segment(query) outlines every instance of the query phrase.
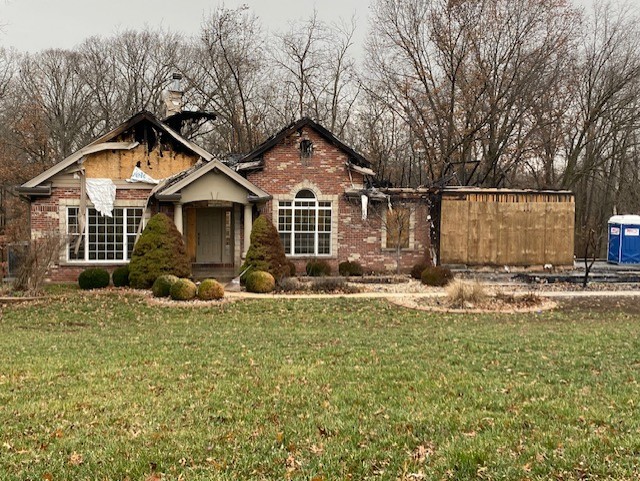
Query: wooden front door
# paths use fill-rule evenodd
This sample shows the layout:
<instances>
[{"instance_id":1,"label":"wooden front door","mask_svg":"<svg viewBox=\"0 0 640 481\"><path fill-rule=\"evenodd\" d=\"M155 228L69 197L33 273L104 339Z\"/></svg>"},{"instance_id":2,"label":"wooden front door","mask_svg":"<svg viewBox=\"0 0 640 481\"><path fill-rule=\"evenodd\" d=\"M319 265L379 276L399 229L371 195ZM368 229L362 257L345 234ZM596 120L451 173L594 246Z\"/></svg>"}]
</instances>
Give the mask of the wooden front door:
<instances>
[{"instance_id":1,"label":"wooden front door","mask_svg":"<svg viewBox=\"0 0 640 481\"><path fill-rule=\"evenodd\" d=\"M233 232L232 213L231 209L223 208L203 208L196 211L196 263L207 264L224 265L233 263Z\"/></svg>"}]
</instances>

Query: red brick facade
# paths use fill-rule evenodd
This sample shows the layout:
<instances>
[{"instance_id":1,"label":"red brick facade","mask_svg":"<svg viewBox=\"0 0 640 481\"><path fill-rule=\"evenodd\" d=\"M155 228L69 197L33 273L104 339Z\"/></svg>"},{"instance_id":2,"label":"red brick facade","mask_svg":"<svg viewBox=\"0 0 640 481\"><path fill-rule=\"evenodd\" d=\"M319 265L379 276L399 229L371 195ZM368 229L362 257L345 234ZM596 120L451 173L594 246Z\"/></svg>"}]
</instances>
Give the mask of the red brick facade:
<instances>
[{"instance_id":1,"label":"red brick facade","mask_svg":"<svg viewBox=\"0 0 640 481\"><path fill-rule=\"evenodd\" d=\"M311 128L305 127L302 131L295 133L264 153L264 169L246 175L249 181L273 195L275 199L261 206L261 211L277 223L277 200L292 200L298 190L305 188L312 190L320 200L332 198L333 202L332 219L336 220L332 234L334 248L330 256L317 256L327 260L336 274L339 262L350 260L361 263L365 271L374 272L394 271L396 267L396 250L383 248L384 221L387 204L368 205L369 214L367 220L362 220L362 209L360 198L347 199L345 190L362 187L364 180L362 174L349 171L346 165L348 158L346 153L328 142ZM423 260L428 252L430 235L427 219L429 209L427 204L417 201L408 203L412 211L411 242L409 249L403 249L400 261L400 269L407 272L416 263ZM302 158L299 147L300 138L305 138L313 142L313 154L308 158ZM306 264L313 256L291 256L299 273L304 272Z\"/></svg>"},{"instance_id":2,"label":"red brick facade","mask_svg":"<svg viewBox=\"0 0 640 481\"><path fill-rule=\"evenodd\" d=\"M36 197L31 201L30 220L32 237L36 238L47 233L58 233L62 236L66 236L66 220L60 217L65 215L66 205L78 205L80 194L80 186L75 188L69 187L62 188L53 186L51 195L46 197ZM83 262L82 264L66 262L66 253L63 249L60 256L60 262L50 270L49 277L52 281L61 282L75 282L82 271L88 267L99 266L111 272L120 264L94 264ZM116 189L116 207L119 202L133 203L143 206L150 193L150 189Z\"/></svg>"},{"instance_id":3,"label":"red brick facade","mask_svg":"<svg viewBox=\"0 0 640 481\"><path fill-rule=\"evenodd\" d=\"M395 271L397 266L396 250L386 248L385 218L388 209L386 200L369 203L367 220L362 220L362 207L359 192L364 186L365 180L362 174L348 167L349 154L339 142L329 141L326 136L309 125L304 125L262 152L263 167L246 175L247 180L271 195L273 200L258 205L257 210L269 216L278 225L278 202L291 201L301 189L311 190L319 201L331 203L331 254L316 256L328 261L336 274L339 263L347 260L360 262L366 272L382 272ZM77 186L66 180L70 187L53 186L50 196L32 198L30 216L32 236L37 237L45 233L56 232L66 236L66 207L79 205L80 191L79 180ZM418 262L423 261L429 249L429 207L425 201L416 197L401 203L411 211L411 230L407 249L402 250L400 258L400 270L405 272ZM75 281L81 271L93 265L112 270L121 263L107 264L103 263L67 262L67 252L62 250L59 263L51 270L50 279L57 281ZM144 206L151 192L150 188L142 188L138 185L120 184L116 192L116 207ZM234 206L235 230L235 248L238 260L244 244L243 219L244 209L237 199ZM162 212L173 218L174 208L172 203L159 203L153 198L149 203L146 215ZM290 256L299 273L303 273L307 262L315 256ZM301 155L300 140L310 141L314 147L310 156ZM392 205L400 205L392 198ZM347 197L349 190L354 196Z\"/></svg>"}]
</instances>

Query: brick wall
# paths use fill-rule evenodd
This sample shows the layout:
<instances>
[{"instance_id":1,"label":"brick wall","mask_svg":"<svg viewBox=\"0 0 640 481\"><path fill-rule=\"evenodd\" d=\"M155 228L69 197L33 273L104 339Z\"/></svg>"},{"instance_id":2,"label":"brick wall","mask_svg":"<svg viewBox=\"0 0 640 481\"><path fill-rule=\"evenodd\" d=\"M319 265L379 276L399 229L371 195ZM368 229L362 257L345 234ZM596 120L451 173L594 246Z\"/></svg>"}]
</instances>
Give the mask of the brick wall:
<instances>
[{"instance_id":1,"label":"brick wall","mask_svg":"<svg viewBox=\"0 0 640 481\"><path fill-rule=\"evenodd\" d=\"M299 190L306 187L313 191L320 200L331 200L333 209L332 244L332 255L325 257L336 273L339 262L350 260L359 261L366 271L382 272L396 270L396 251L383 249L382 238L384 234L383 221L385 207L370 205L368 220L362 220L360 199L347 199L344 193L346 189L363 187L363 176L355 172L349 172L345 165L349 158L343 151L327 142L313 130L307 127L302 130L301 135L294 133L264 154L264 170L249 173L246 178L275 198L261 207L261 212L269 216L277 224L277 200L292 199ZM414 222L410 249L403 250L400 261L402 271L408 271L417 262L423 260L429 247L428 206L417 202L412 205ZM304 138L311 140L315 150L310 158L300 158L299 141ZM310 257L289 257L296 265L297 272L302 273Z\"/></svg>"},{"instance_id":2,"label":"brick wall","mask_svg":"<svg viewBox=\"0 0 640 481\"><path fill-rule=\"evenodd\" d=\"M66 220L60 217L65 215L65 206L79 204L80 190L79 186L75 188L67 188L53 187L51 196L45 197L35 197L31 203L30 215L31 231L32 238L37 238L45 233L58 232L62 235L66 235L66 231L60 232ZM96 264L85 263L81 265L64 263L65 252L61 251L61 261L50 270L49 277L52 281L61 282L67 281L75 283L79 274L88 267L98 266L111 271L121 264L106 264L102 263ZM117 189L116 194L116 203L144 203L151 190L139 189Z\"/></svg>"}]
</instances>

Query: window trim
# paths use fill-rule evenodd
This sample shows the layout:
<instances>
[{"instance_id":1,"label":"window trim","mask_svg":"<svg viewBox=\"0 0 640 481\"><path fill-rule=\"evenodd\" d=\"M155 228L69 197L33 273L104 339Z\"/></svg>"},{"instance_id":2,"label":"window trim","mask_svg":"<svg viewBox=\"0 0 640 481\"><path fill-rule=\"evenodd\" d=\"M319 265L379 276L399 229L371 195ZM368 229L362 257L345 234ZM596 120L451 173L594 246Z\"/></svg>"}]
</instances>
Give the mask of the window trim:
<instances>
[{"instance_id":1,"label":"window trim","mask_svg":"<svg viewBox=\"0 0 640 481\"><path fill-rule=\"evenodd\" d=\"M127 231L128 210L142 210L140 220L144 229L145 223L145 211L144 206L138 205L132 205L114 206L114 211L118 209L123 210L122 222L123 232L122 230L123 242L123 259L88 259L89 253L89 241L88 228L89 210L96 208L93 206L86 206L85 219L86 224L83 239L85 259L70 259L70 249L72 242L72 235L69 231L69 214L71 209L81 210L79 205L64 205L66 230L67 240L65 246L64 262L68 264L80 265L91 265L96 264L107 265L128 264L131 259L127 257L128 251L128 236L130 235Z\"/></svg>"},{"instance_id":2,"label":"window trim","mask_svg":"<svg viewBox=\"0 0 640 481\"><path fill-rule=\"evenodd\" d=\"M329 200L321 200L317 194L311 189L307 187L301 187L291 199L279 199L277 202L276 214L278 235L290 235L289 252L285 249L285 255L288 257L298 258L319 257L327 258L333 255L333 247L334 231L333 227L334 215L334 209L333 202ZM296 231L295 226L295 218L296 210L303 211L313 211L314 221L314 231ZM309 234L313 233L314 244L312 253L295 253L295 242L296 234ZM329 212L329 231L319 231L319 215L320 211ZM290 230L280 230L280 216L283 211L290 212ZM329 249L327 253L318 253L320 234L329 234L328 245ZM297 197L302 191L309 191L314 197ZM301 203L309 203L314 202L313 206L296 205L297 202Z\"/></svg>"},{"instance_id":3,"label":"window trim","mask_svg":"<svg viewBox=\"0 0 640 481\"><path fill-rule=\"evenodd\" d=\"M405 205L394 207L395 208L409 209L409 214L408 246L399 248L401 252L415 251L415 218L416 210L415 206ZM389 247L387 244L387 216L388 210L384 208L381 230L381 250L388 252L396 252L398 247Z\"/></svg>"}]
</instances>

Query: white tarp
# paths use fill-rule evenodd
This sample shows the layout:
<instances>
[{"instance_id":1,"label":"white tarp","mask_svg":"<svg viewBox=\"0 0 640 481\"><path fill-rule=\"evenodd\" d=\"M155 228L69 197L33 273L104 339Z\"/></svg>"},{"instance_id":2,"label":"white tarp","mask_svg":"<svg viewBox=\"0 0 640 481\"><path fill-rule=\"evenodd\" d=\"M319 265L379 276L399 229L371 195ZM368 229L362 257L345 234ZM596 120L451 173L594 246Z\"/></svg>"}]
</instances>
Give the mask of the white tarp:
<instances>
[{"instance_id":1,"label":"white tarp","mask_svg":"<svg viewBox=\"0 0 640 481\"><path fill-rule=\"evenodd\" d=\"M154 184L158 184L160 181L153 178L139 168L139 167L135 167L129 179L126 179L127 182L140 182Z\"/></svg>"},{"instance_id":2,"label":"white tarp","mask_svg":"<svg viewBox=\"0 0 640 481\"><path fill-rule=\"evenodd\" d=\"M95 209L103 216L112 217L112 213L116 196L116 187L112 180L107 178L86 178L86 193L93 204Z\"/></svg>"},{"instance_id":3,"label":"white tarp","mask_svg":"<svg viewBox=\"0 0 640 481\"><path fill-rule=\"evenodd\" d=\"M361 195L362 213L362 220L367 220L368 212L368 199L367 195L363 194Z\"/></svg>"}]
</instances>

